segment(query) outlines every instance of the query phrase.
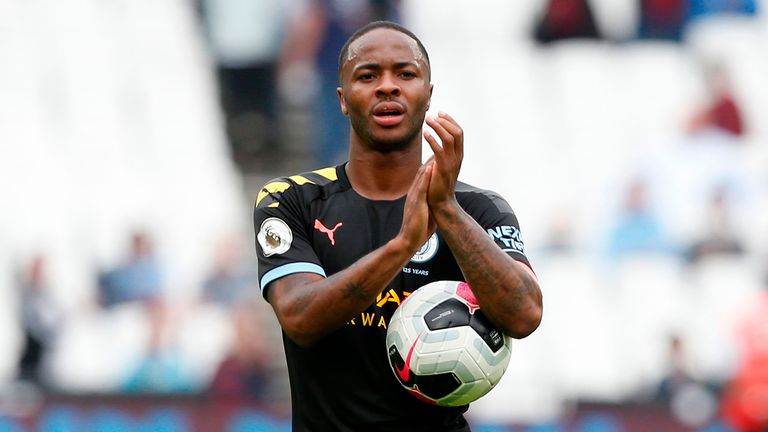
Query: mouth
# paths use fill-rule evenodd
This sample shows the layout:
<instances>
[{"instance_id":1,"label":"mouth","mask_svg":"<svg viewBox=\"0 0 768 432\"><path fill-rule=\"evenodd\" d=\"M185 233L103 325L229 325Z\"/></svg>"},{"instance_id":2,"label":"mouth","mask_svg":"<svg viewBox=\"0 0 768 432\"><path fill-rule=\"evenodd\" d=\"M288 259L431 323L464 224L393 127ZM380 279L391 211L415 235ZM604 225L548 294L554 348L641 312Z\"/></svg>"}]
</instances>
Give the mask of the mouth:
<instances>
[{"instance_id":1,"label":"mouth","mask_svg":"<svg viewBox=\"0 0 768 432\"><path fill-rule=\"evenodd\" d=\"M383 102L376 105L372 112L373 121L381 126L389 127L394 126L402 122L404 118L405 109L401 104L394 102Z\"/></svg>"}]
</instances>

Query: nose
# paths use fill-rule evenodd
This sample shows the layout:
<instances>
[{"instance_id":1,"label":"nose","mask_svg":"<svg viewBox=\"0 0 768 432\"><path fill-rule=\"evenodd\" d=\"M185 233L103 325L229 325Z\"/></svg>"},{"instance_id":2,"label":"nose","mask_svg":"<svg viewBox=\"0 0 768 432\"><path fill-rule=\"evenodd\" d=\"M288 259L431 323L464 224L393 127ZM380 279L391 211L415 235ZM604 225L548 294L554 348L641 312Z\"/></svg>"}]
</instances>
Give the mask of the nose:
<instances>
[{"instance_id":1,"label":"nose","mask_svg":"<svg viewBox=\"0 0 768 432\"><path fill-rule=\"evenodd\" d=\"M398 96L400 93L400 88L393 73L384 73L381 78L378 86L376 89L376 95L380 97L385 97Z\"/></svg>"}]
</instances>

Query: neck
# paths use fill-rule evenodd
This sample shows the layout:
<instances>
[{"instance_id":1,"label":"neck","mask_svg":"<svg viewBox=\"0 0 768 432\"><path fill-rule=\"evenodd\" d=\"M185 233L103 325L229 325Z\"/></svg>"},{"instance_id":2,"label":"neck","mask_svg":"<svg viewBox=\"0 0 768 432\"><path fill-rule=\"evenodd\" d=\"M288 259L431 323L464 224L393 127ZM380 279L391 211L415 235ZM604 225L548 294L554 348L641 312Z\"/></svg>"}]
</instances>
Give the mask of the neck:
<instances>
[{"instance_id":1,"label":"neck","mask_svg":"<svg viewBox=\"0 0 768 432\"><path fill-rule=\"evenodd\" d=\"M417 171L422 164L421 143L400 151L385 153L369 150L356 150L354 146L350 149L349 162L346 167L346 172L353 189L359 194L367 198L375 200L394 200L406 195Z\"/></svg>"}]
</instances>

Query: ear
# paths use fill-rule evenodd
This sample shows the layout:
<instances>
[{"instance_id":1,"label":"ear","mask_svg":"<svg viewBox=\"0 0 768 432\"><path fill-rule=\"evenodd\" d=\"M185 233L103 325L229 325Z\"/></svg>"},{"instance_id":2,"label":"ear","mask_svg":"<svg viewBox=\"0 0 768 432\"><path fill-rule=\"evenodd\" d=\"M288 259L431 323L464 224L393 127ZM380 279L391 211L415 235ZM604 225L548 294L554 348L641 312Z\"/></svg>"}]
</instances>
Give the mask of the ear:
<instances>
[{"instance_id":1,"label":"ear","mask_svg":"<svg viewBox=\"0 0 768 432\"><path fill-rule=\"evenodd\" d=\"M434 85L432 84L430 84L429 89L429 98L427 102L427 107L426 105L427 110L429 110L431 103L431 99L433 92Z\"/></svg>"},{"instance_id":2,"label":"ear","mask_svg":"<svg viewBox=\"0 0 768 432\"><path fill-rule=\"evenodd\" d=\"M341 111L346 117L348 115L348 111L345 100L343 95L343 91L341 87L337 87L337 95L340 103Z\"/></svg>"}]
</instances>

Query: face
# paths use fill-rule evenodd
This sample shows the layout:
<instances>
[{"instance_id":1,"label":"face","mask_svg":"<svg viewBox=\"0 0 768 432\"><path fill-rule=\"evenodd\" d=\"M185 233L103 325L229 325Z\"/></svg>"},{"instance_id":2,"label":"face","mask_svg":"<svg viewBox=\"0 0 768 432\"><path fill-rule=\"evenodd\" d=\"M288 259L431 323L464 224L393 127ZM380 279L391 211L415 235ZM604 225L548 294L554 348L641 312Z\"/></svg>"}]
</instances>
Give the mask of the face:
<instances>
[{"instance_id":1,"label":"face","mask_svg":"<svg viewBox=\"0 0 768 432\"><path fill-rule=\"evenodd\" d=\"M397 151L412 145L421 145L421 130L431 97L432 87L429 82L429 71L423 55L412 38L393 29L379 28L367 33L351 43L346 63L342 66L341 85L338 91L342 112L349 116L352 129L352 142L383 152Z\"/></svg>"}]
</instances>

